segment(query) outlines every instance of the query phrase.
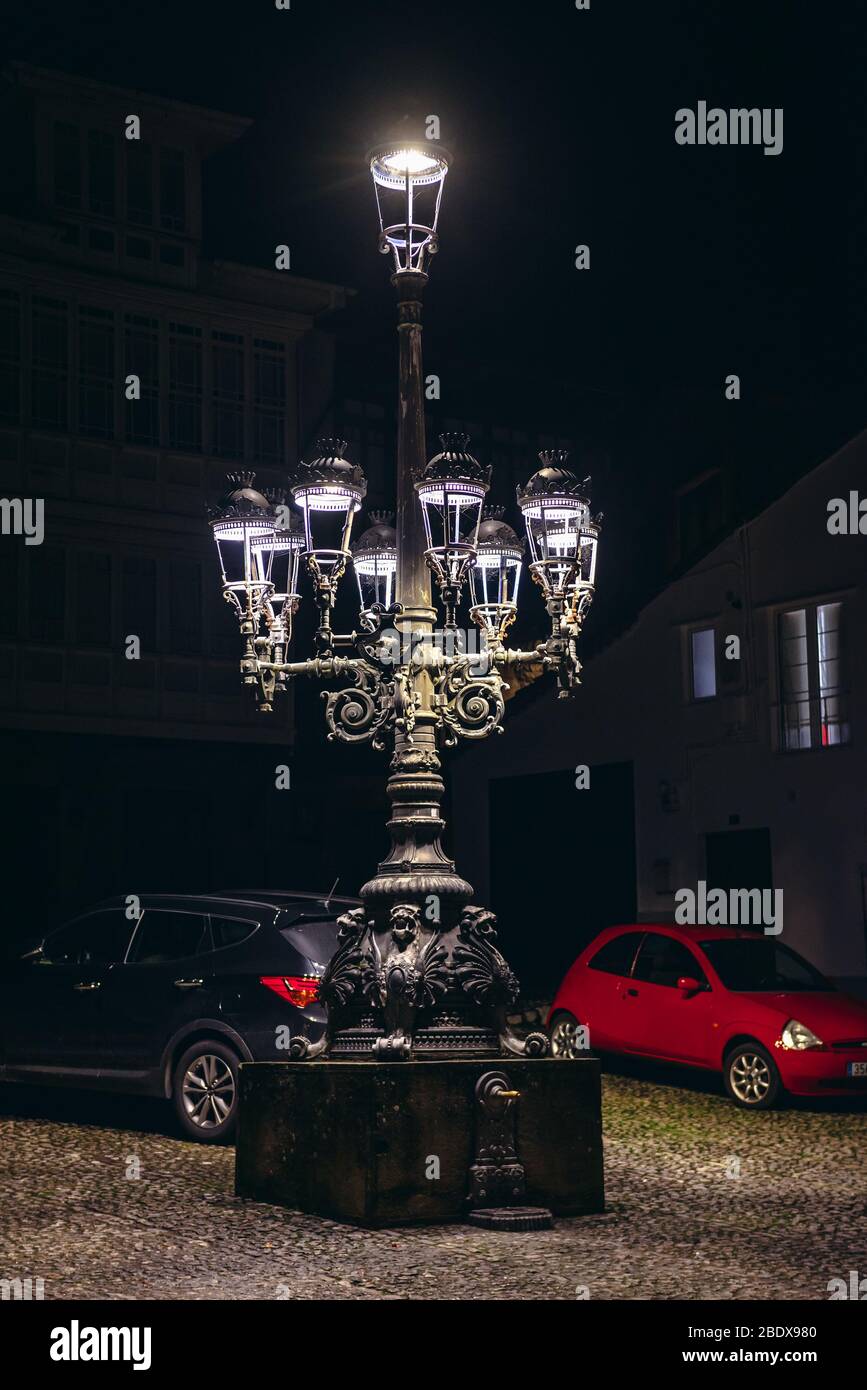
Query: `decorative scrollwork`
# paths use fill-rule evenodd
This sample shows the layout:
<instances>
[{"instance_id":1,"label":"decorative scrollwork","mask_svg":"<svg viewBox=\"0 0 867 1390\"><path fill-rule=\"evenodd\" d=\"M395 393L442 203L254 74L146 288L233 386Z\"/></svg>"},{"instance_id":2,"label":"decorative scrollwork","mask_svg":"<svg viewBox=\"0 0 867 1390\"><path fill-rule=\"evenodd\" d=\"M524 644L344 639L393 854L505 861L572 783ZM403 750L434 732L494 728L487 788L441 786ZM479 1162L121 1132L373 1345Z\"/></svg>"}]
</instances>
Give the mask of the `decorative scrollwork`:
<instances>
[{"instance_id":1,"label":"decorative scrollwork","mask_svg":"<svg viewBox=\"0 0 867 1390\"><path fill-rule=\"evenodd\" d=\"M339 946L325 970L320 987L319 996L320 1000L329 1007L343 1007L351 1000L361 980L366 958L361 948L359 936L353 934Z\"/></svg>"},{"instance_id":2,"label":"decorative scrollwork","mask_svg":"<svg viewBox=\"0 0 867 1390\"><path fill-rule=\"evenodd\" d=\"M395 727L406 737L408 742L412 744L416 712L421 702L421 695L413 689L411 674L406 669L398 669L395 673L392 689Z\"/></svg>"},{"instance_id":3,"label":"decorative scrollwork","mask_svg":"<svg viewBox=\"0 0 867 1390\"><path fill-rule=\"evenodd\" d=\"M377 746L383 729L392 714L391 691L389 685L379 685L366 680L365 683L335 691L322 692L322 698L326 701L325 716L329 730L328 737L329 741L336 739L350 744L371 741Z\"/></svg>"},{"instance_id":4,"label":"decorative scrollwork","mask_svg":"<svg viewBox=\"0 0 867 1390\"><path fill-rule=\"evenodd\" d=\"M503 1005L513 1003L519 996L519 984L505 959L493 944L495 917L483 909L469 907L464 909L459 930L459 940L453 951L453 963L455 974L461 987L477 1005Z\"/></svg>"},{"instance_id":5,"label":"decorative scrollwork","mask_svg":"<svg viewBox=\"0 0 867 1390\"><path fill-rule=\"evenodd\" d=\"M429 1008L435 1006L447 993L450 981L449 952L435 933L430 940L418 959L415 987L415 1003L420 1008Z\"/></svg>"},{"instance_id":6,"label":"decorative scrollwork","mask_svg":"<svg viewBox=\"0 0 867 1390\"><path fill-rule=\"evenodd\" d=\"M470 671L472 659L455 662L440 681L437 690L437 704L444 731L444 744L452 747L459 738L474 739L486 738L493 731L502 732L501 723L505 708L503 693L504 684L498 672L485 676L473 676Z\"/></svg>"}]
</instances>

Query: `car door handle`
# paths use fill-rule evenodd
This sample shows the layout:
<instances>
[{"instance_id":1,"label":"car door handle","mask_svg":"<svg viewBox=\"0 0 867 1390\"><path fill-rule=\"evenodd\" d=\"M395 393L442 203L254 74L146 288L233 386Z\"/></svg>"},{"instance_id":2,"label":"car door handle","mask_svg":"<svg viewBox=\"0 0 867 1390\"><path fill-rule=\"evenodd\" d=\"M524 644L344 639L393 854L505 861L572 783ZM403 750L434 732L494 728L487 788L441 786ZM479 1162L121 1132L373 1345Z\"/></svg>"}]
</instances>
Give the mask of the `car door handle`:
<instances>
[{"instance_id":1,"label":"car door handle","mask_svg":"<svg viewBox=\"0 0 867 1390\"><path fill-rule=\"evenodd\" d=\"M183 989L189 989L201 987L203 984L203 979L197 978L195 979L179 979L173 982L176 988Z\"/></svg>"},{"instance_id":2,"label":"car door handle","mask_svg":"<svg viewBox=\"0 0 867 1390\"><path fill-rule=\"evenodd\" d=\"M73 987L76 991L83 992L98 990L101 986L101 981L95 981L83 982L74 983Z\"/></svg>"},{"instance_id":3,"label":"car door handle","mask_svg":"<svg viewBox=\"0 0 867 1390\"><path fill-rule=\"evenodd\" d=\"M630 996L631 997L638 997L639 993L637 989L632 988L628 988L625 992L624 997Z\"/></svg>"}]
</instances>

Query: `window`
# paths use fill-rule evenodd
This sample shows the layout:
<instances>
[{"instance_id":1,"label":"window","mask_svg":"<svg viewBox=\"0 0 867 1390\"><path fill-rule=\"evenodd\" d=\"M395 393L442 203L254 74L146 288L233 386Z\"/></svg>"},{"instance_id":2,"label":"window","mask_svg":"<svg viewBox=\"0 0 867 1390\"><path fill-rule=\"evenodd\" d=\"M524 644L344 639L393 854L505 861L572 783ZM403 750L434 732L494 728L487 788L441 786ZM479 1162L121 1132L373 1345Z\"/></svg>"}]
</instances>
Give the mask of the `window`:
<instances>
[{"instance_id":1,"label":"window","mask_svg":"<svg viewBox=\"0 0 867 1390\"><path fill-rule=\"evenodd\" d=\"M34 297L32 313L33 362L32 371L32 418L35 425L65 429L67 422L67 380L68 358L67 335L67 309L63 302L41 297Z\"/></svg>"},{"instance_id":2,"label":"window","mask_svg":"<svg viewBox=\"0 0 867 1390\"><path fill-rule=\"evenodd\" d=\"M185 253L183 247L170 243L163 242L160 246L159 253L159 259L161 264L182 268L185 263Z\"/></svg>"},{"instance_id":3,"label":"window","mask_svg":"<svg viewBox=\"0 0 867 1390\"><path fill-rule=\"evenodd\" d=\"M201 649L201 621L202 599L201 568L198 561L172 558L170 565L169 627L169 650L175 653L198 653Z\"/></svg>"},{"instance_id":4,"label":"window","mask_svg":"<svg viewBox=\"0 0 867 1390\"><path fill-rule=\"evenodd\" d=\"M714 628L706 628L693 631L690 636L692 687L692 696L695 701L715 697L717 693L716 654L716 633Z\"/></svg>"},{"instance_id":5,"label":"window","mask_svg":"<svg viewBox=\"0 0 867 1390\"><path fill-rule=\"evenodd\" d=\"M678 980L683 977L696 979L700 983L707 983L706 977L693 953L682 943L674 938L649 932L645 937L637 958L633 978L660 986L676 987Z\"/></svg>"},{"instance_id":6,"label":"window","mask_svg":"<svg viewBox=\"0 0 867 1390\"><path fill-rule=\"evenodd\" d=\"M54 196L56 204L60 207L70 209L78 209L81 205L81 164L80 135L78 127L73 124L56 122L54 128Z\"/></svg>"},{"instance_id":7,"label":"window","mask_svg":"<svg viewBox=\"0 0 867 1390\"><path fill-rule=\"evenodd\" d=\"M762 992L798 991L825 992L833 990L833 986L811 965L790 948L764 937L757 937L754 941L746 938L715 938L700 943L703 949L726 989L735 991Z\"/></svg>"},{"instance_id":8,"label":"window","mask_svg":"<svg viewBox=\"0 0 867 1390\"><path fill-rule=\"evenodd\" d=\"M21 372L20 367L20 304L18 294L3 289L0 293L0 422L16 424L20 421Z\"/></svg>"},{"instance_id":9,"label":"window","mask_svg":"<svg viewBox=\"0 0 867 1390\"><path fill-rule=\"evenodd\" d=\"M793 751L846 744L850 738L844 675L844 611L842 601L811 605L779 614L777 628L780 689L780 737L783 751Z\"/></svg>"},{"instance_id":10,"label":"window","mask_svg":"<svg viewBox=\"0 0 867 1390\"><path fill-rule=\"evenodd\" d=\"M89 228L88 233L88 246L90 250L103 254L113 254L115 249L115 237L113 231L103 228Z\"/></svg>"},{"instance_id":11,"label":"window","mask_svg":"<svg viewBox=\"0 0 867 1390\"><path fill-rule=\"evenodd\" d=\"M239 944L248 938L258 928L258 923L250 920L232 919L211 916L210 920L214 946L217 949Z\"/></svg>"},{"instance_id":12,"label":"window","mask_svg":"<svg viewBox=\"0 0 867 1390\"><path fill-rule=\"evenodd\" d=\"M135 236L127 236L125 240L125 254L131 258L149 261L152 256L152 242L147 238Z\"/></svg>"},{"instance_id":13,"label":"window","mask_svg":"<svg viewBox=\"0 0 867 1390\"><path fill-rule=\"evenodd\" d=\"M203 914L169 911L147 908L139 924L130 955L130 963L151 965L168 963L202 954L212 949L207 919Z\"/></svg>"},{"instance_id":14,"label":"window","mask_svg":"<svg viewBox=\"0 0 867 1390\"><path fill-rule=\"evenodd\" d=\"M176 149L162 148L160 152L160 226L165 230L183 232L185 225L185 191L184 152Z\"/></svg>"},{"instance_id":15,"label":"window","mask_svg":"<svg viewBox=\"0 0 867 1390\"><path fill-rule=\"evenodd\" d=\"M219 457L242 458L244 451L244 346L242 336L215 331L212 335L213 429L212 452Z\"/></svg>"},{"instance_id":16,"label":"window","mask_svg":"<svg viewBox=\"0 0 867 1390\"><path fill-rule=\"evenodd\" d=\"M90 130L88 134L88 174L89 206L91 211L104 217L113 217L115 212L115 139L110 133L99 130Z\"/></svg>"},{"instance_id":17,"label":"window","mask_svg":"<svg viewBox=\"0 0 867 1390\"><path fill-rule=\"evenodd\" d=\"M159 377L159 355L158 320L147 316L127 314L125 318L125 356L124 377L132 374L138 376L140 384L140 400L125 400L125 428L127 442L154 445L159 444L159 408L158 399Z\"/></svg>"},{"instance_id":18,"label":"window","mask_svg":"<svg viewBox=\"0 0 867 1390\"><path fill-rule=\"evenodd\" d=\"M150 226L153 219L152 151L150 145L137 141L126 142L127 173L126 190L126 213L128 221L137 225Z\"/></svg>"},{"instance_id":19,"label":"window","mask_svg":"<svg viewBox=\"0 0 867 1390\"><path fill-rule=\"evenodd\" d=\"M83 551L76 558L75 639L78 643L89 645L110 646L112 638L111 607L111 559L109 555L91 551Z\"/></svg>"},{"instance_id":20,"label":"window","mask_svg":"<svg viewBox=\"0 0 867 1390\"><path fill-rule=\"evenodd\" d=\"M79 314L79 433L88 436L110 438L114 436L114 408L115 394L114 349L115 336L113 315L111 311L81 307Z\"/></svg>"},{"instance_id":21,"label":"window","mask_svg":"<svg viewBox=\"0 0 867 1390\"><path fill-rule=\"evenodd\" d=\"M640 932L627 932L611 939L595 954L589 963L589 968L616 975L629 976L636 950L645 933Z\"/></svg>"},{"instance_id":22,"label":"window","mask_svg":"<svg viewBox=\"0 0 867 1390\"><path fill-rule=\"evenodd\" d=\"M254 338L254 451L257 461L278 464L283 462L285 453L286 366L284 344Z\"/></svg>"},{"instance_id":23,"label":"window","mask_svg":"<svg viewBox=\"0 0 867 1390\"><path fill-rule=\"evenodd\" d=\"M65 635L66 574L66 553L61 547L43 544L37 547L26 547L26 561L28 568L28 633L32 637L52 642L63 642Z\"/></svg>"},{"instance_id":24,"label":"window","mask_svg":"<svg viewBox=\"0 0 867 1390\"><path fill-rule=\"evenodd\" d=\"M54 964L85 965L103 965L121 962L125 956L133 926L120 908L93 913L51 934L46 941L41 959Z\"/></svg>"},{"instance_id":25,"label":"window","mask_svg":"<svg viewBox=\"0 0 867 1390\"><path fill-rule=\"evenodd\" d=\"M0 637L17 637L19 632L19 563L21 547L7 545L0 548Z\"/></svg>"},{"instance_id":26,"label":"window","mask_svg":"<svg viewBox=\"0 0 867 1390\"><path fill-rule=\"evenodd\" d=\"M201 329L173 323L169 325L169 445L174 448L191 451L200 451L202 442L202 354Z\"/></svg>"},{"instance_id":27,"label":"window","mask_svg":"<svg viewBox=\"0 0 867 1390\"><path fill-rule=\"evenodd\" d=\"M134 634L141 639L142 654L155 651L157 640L157 610L156 565L152 558L126 555L122 561L122 639ZM123 668L139 668L141 662L123 660Z\"/></svg>"}]
</instances>

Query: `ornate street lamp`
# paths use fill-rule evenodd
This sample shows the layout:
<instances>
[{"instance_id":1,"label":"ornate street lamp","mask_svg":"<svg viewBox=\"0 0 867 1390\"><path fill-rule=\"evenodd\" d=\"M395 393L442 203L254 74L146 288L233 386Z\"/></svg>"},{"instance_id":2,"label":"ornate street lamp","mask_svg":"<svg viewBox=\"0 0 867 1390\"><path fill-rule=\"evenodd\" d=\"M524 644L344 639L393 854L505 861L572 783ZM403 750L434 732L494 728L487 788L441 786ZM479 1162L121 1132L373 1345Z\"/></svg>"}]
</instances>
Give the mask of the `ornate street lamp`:
<instances>
[{"instance_id":1,"label":"ornate street lamp","mask_svg":"<svg viewBox=\"0 0 867 1390\"><path fill-rule=\"evenodd\" d=\"M443 147L427 141L415 144L398 141L371 151L368 157L376 195L380 227L380 252L393 255L394 271L424 272L427 258L438 251L437 228L444 183L449 163L449 154Z\"/></svg>"},{"instance_id":2,"label":"ornate street lamp","mask_svg":"<svg viewBox=\"0 0 867 1390\"><path fill-rule=\"evenodd\" d=\"M544 591L552 634L528 651L505 649L504 638L516 612L523 546L499 510L480 515L492 471L469 454L467 436L443 436L441 452L426 463L420 314L428 259L437 248L437 227L448 158L442 148L421 140L382 147L369 157L380 217L380 249L393 255L392 281L398 300L399 368L396 532L378 515L353 550L361 607L361 632L337 633L330 627L336 589L350 555L351 526L367 489L360 469L346 460L342 442L325 440L292 481L292 497L303 518L304 555L321 614L312 657L289 661L273 633L275 545L246 540L248 525L276 534L265 498L237 491L222 519L244 546L240 579L225 581L254 637L241 664L245 680L258 680L260 702L268 708L273 687L301 675L325 681L325 717L330 739L392 749L388 780L390 849L360 893L363 905L340 918L340 944L324 972L320 993L329 1018L322 1038L293 1037L293 1059L397 1061L542 1057L549 1049L544 1031L518 1036L506 1017L518 996L518 983L496 944L495 918L472 901L473 890L443 850L441 748L502 731L506 666L535 665L556 676L563 697L578 684L577 638L594 590L599 518L591 518L587 485L570 472L560 451L541 455L542 466L518 494L529 541L531 573ZM473 618L487 639L491 661L481 674L474 653L443 649L430 590L431 571L438 582L446 629L454 632L463 583L470 576ZM496 1085L491 1094L498 1115L517 1093Z\"/></svg>"},{"instance_id":3,"label":"ornate street lamp","mask_svg":"<svg viewBox=\"0 0 867 1390\"><path fill-rule=\"evenodd\" d=\"M560 449L540 451L539 458L542 466L516 494L524 518L531 559L530 572L543 591L553 632L545 646L547 663L557 668L561 696L568 695L580 672L576 643L595 591L596 554L601 517L591 518L589 495L590 477L581 480L566 467L568 451Z\"/></svg>"},{"instance_id":4,"label":"ornate street lamp","mask_svg":"<svg viewBox=\"0 0 867 1390\"><path fill-rule=\"evenodd\" d=\"M265 614L266 605L273 591L267 555L255 543L273 535L275 518L269 498L253 487L255 473L247 471L227 474L228 490L208 513L220 565L223 596L236 613L244 643L244 653L241 664L243 683L258 686L255 640Z\"/></svg>"},{"instance_id":5,"label":"ornate street lamp","mask_svg":"<svg viewBox=\"0 0 867 1390\"><path fill-rule=\"evenodd\" d=\"M338 585L350 556L350 540L354 516L360 508L367 486L362 469L345 460L346 442L338 439L320 439L316 445L316 456L311 462L301 463L291 486L292 498L302 513L305 539L304 557L315 586L320 615L320 626L315 636L320 653L331 652L331 612L335 603Z\"/></svg>"},{"instance_id":6,"label":"ornate street lamp","mask_svg":"<svg viewBox=\"0 0 867 1390\"><path fill-rule=\"evenodd\" d=\"M268 495L275 513L273 530L255 534L251 541L251 550L261 572L266 575L272 587L264 605L264 616L274 650L274 660L279 661L283 659L292 637L293 618L300 604L299 579L300 557L305 547L305 537L300 517L295 512L291 512L282 495Z\"/></svg>"},{"instance_id":7,"label":"ornate street lamp","mask_svg":"<svg viewBox=\"0 0 867 1390\"><path fill-rule=\"evenodd\" d=\"M501 647L516 615L518 594L522 565L523 545L513 529L504 519L505 507L485 508L478 533L475 564L469 573L472 602L470 613L484 635L489 648Z\"/></svg>"},{"instance_id":8,"label":"ornate street lamp","mask_svg":"<svg viewBox=\"0 0 867 1390\"><path fill-rule=\"evenodd\" d=\"M491 468L482 466L467 450L469 438L466 434L441 434L442 451L430 460L415 487L421 506L427 544L425 558L437 580L445 610L445 625L449 630L455 628L455 613L467 571L475 564L477 539L483 500L490 484Z\"/></svg>"},{"instance_id":9,"label":"ornate street lamp","mask_svg":"<svg viewBox=\"0 0 867 1390\"><path fill-rule=\"evenodd\" d=\"M372 524L359 538L352 548L353 565L358 583L361 624L373 630L377 627L379 615L390 610L394 602L397 564L396 533L393 526L393 513L372 511L370 515Z\"/></svg>"}]
</instances>

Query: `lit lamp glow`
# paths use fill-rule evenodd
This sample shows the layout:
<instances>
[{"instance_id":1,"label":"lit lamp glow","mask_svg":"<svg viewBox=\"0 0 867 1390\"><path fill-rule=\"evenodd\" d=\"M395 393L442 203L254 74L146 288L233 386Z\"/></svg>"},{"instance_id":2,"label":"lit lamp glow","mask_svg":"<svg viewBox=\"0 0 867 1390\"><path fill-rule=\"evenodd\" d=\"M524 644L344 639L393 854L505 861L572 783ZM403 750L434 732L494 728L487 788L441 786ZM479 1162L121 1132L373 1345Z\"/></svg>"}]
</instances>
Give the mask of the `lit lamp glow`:
<instances>
[{"instance_id":1,"label":"lit lamp glow","mask_svg":"<svg viewBox=\"0 0 867 1390\"><path fill-rule=\"evenodd\" d=\"M227 474L228 489L211 513L210 521L220 563L224 599L234 607L243 629L251 631L256 629L273 588L270 576L270 562L266 553L257 544L273 534L275 519L270 502L263 493L253 487L255 476L251 471Z\"/></svg>"},{"instance_id":2,"label":"lit lamp glow","mask_svg":"<svg viewBox=\"0 0 867 1390\"><path fill-rule=\"evenodd\" d=\"M423 141L416 144L398 142L372 150L368 158L376 195L380 227L380 252L393 255L395 272L424 272L426 259L437 251L437 226L444 182L449 163L449 153L433 142Z\"/></svg>"},{"instance_id":3,"label":"lit lamp glow","mask_svg":"<svg viewBox=\"0 0 867 1390\"><path fill-rule=\"evenodd\" d=\"M397 563L396 533L393 527L393 514L385 512L370 512L372 525L361 535L352 549L353 561L359 592L361 621L369 627L376 612L380 610L388 610L394 604Z\"/></svg>"},{"instance_id":4,"label":"lit lamp glow","mask_svg":"<svg viewBox=\"0 0 867 1390\"><path fill-rule=\"evenodd\" d=\"M469 439L466 434L441 434L442 451L430 460L415 487L421 504L427 544L426 559L439 584L445 608L447 625L454 624L454 612L467 571L475 563L477 539L483 500L490 484L491 468L482 466L467 450Z\"/></svg>"},{"instance_id":5,"label":"lit lamp glow","mask_svg":"<svg viewBox=\"0 0 867 1390\"><path fill-rule=\"evenodd\" d=\"M469 572L469 578L472 601L471 615L491 644L501 644L515 616L522 563L523 544L514 531L503 519L504 507L485 508L478 533L476 562Z\"/></svg>"},{"instance_id":6,"label":"lit lamp glow","mask_svg":"<svg viewBox=\"0 0 867 1390\"><path fill-rule=\"evenodd\" d=\"M265 617L273 641L285 648L291 639L293 617L298 608L301 598L298 581L300 556L305 546L305 538L298 514L289 514L285 524L281 524L276 517L272 533L259 533L251 540L251 552L261 571L270 580L271 592L265 603Z\"/></svg>"},{"instance_id":7,"label":"lit lamp glow","mask_svg":"<svg viewBox=\"0 0 867 1390\"><path fill-rule=\"evenodd\" d=\"M293 498L303 517L306 561L311 572L318 581L336 584L344 572L350 553L349 546L353 520L366 493L366 482L362 470L345 459L346 442L338 439L323 439L316 442L316 458L311 463L302 463L291 489Z\"/></svg>"},{"instance_id":8,"label":"lit lamp glow","mask_svg":"<svg viewBox=\"0 0 867 1390\"><path fill-rule=\"evenodd\" d=\"M595 570L595 537L590 516L588 491L590 478L580 481L565 465L568 455L566 450L544 450L539 455L542 466L522 489L518 488L518 503L524 517L531 558L531 572L547 597L569 595L574 589L578 575L580 547L592 541L591 569Z\"/></svg>"}]
</instances>

